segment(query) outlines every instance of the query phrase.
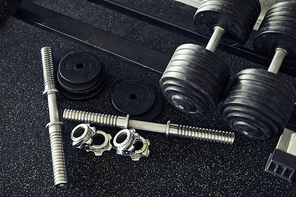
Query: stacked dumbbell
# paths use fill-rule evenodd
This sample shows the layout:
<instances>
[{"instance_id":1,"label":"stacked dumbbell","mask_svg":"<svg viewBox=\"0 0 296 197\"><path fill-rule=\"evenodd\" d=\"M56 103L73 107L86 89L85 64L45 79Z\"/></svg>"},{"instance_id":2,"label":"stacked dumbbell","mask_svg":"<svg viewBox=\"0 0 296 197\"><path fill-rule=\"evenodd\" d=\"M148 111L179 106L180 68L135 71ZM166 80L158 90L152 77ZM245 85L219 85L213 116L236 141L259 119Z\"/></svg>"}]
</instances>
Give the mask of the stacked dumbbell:
<instances>
[{"instance_id":1,"label":"stacked dumbbell","mask_svg":"<svg viewBox=\"0 0 296 197\"><path fill-rule=\"evenodd\" d=\"M193 44L184 44L177 48L160 80L160 84L162 91L171 104L172 104L182 111L185 112L198 115L205 115L214 111L230 78L230 72L228 66L214 53L221 39L225 43L235 46L241 46L248 40L254 25L260 13L261 9L259 0L204 0L194 16L194 24L197 32L210 38L206 48Z\"/></svg>"},{"instance_id":2,"label":"stacked dumbbell","mask_svg":"<svg viewBox=\"0 0 296 197\"><path fill-rule=\"evenodd\" d=\"M281 135L288 121L295 104L296 96L295 88L281 77L277 74L285 57L295 59L296 57L296 3L288 2L283 2L274 5L268 11L261 25L257 35L254 41L254 48L256 52L266 57L270 57L274 56L268 70L258 69L247 69L239 72L236 76L228 94L221 107L222 113L225 120L233 130L251 139L259 140L263 141L271 138L275 138Z\"/></svg>"}]
</instances>

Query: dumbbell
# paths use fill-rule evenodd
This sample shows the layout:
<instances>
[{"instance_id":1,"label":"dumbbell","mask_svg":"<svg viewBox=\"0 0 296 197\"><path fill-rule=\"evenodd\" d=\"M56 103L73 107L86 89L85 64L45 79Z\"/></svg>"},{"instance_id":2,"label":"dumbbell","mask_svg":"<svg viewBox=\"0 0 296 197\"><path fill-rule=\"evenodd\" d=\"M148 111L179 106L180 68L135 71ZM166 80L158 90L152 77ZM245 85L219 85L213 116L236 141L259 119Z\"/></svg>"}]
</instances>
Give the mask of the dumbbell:
<instances>
[{"instance_id":1,"label":"dumbbell","mask_svg":"<svg viewBox=\"0 0 296 197\"><path fill-rule=\"evenodd\" d=\"M221 110L223 117L233 130L251 139L263 141L272 138L280 137L287 123L295 105L296 95L295 88L281 77L277 74L285 57L295 59L296 57L296 3L288 2L274 4L267 12L253 43L254 50L261 55L268 57L274 55L268 70L260 69L247 69L242 71L237 74L226 97L221 106Z\"/></svg>"},{"instance_id":2,"label":"dumbbell","mask_svg":"<svg viewBox=\"0 0 296 197\"><path fill-rule=\"evenodd\" d=\"M198 115L205 115L213 112L216 108L226 87L230 77L230 72L228 66L214 53L220 41L233 46L240 46L246 43L250 35L254 25L260 13L261 9L259 0L204 0L194 16L194 25L198 33L211 38L205 48L194 44L185 44L178 47L174 53L160 80L160 86L163 93L169 102L180 110L187 113Z\"/></svg>"}]
</instances>

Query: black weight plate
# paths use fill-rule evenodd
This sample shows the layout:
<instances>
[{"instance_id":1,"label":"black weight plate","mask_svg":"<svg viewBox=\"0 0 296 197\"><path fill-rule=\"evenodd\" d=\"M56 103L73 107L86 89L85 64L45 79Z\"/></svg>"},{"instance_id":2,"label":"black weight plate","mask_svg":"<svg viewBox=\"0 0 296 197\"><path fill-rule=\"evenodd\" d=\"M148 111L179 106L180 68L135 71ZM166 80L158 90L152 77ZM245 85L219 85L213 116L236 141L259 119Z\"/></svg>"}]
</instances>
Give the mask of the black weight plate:
<instances>
[{"instance_id":1,"label":"black weight plate","mask_svg":"<svg viewBox=\"0 0 296 197\"><path fill-rule=\"evenodd\" d=\"M68 82L72 84L83 84L88 83L95 79L99 74L101 71L103 65L102 64L98 58L98 57L91 53L83 51L78 51L70 53L69 54L62 58L62 59L59 64L58 71L58 72L63 79Z\"/></svg>"},{"instance_id":2,"label":"black weight plate","mask_svg":"<svg viewBox=\"0 0 296 197\"><path fill-rule=\"evenodd\" d=\"M104 66L101 70L101 72L96 78L96 79L88 83L84 84L73 84L69 83L66 81L58 74L57 77L58 82L61 87L66 90L73 93L80 93L80 94L89 92L94 90L98 86L105 81L106 74Z\"/></svg>"},{"instance_id":3,"label":"black weight plate","mask_svg":"<svg viewBox=\"0 0 296 197\"><path fill-rule=\"evenodd\" d=\"M106 81L105 79L104 82L97 87L97 89L93 90L93 91L86 94L84 93L82 94L70 92L64 89L60 88L59 90L61 94L70 99L75 100L85 100L93 98L95 96L101 92L105 85Z\"/></svg>"},{"instance_id":4,"label":"black weight plate","mask_svg":"<svg viewBox=\"0 0 296 197\"><path fill-rule=\"evenodd\" d=\"M155 101L152 107L146 112L142 114L136 115L131 115L130 118L136 120L147 121L151 121L155 119L161 112L163 107L163 103L161 97L157 94L155 94Z\"/></svg>"},{"instance_id":5,"label":"black weight plate","mask_svg":"<svg viewBox=\"0 0 296 197\"><path fill-rule=\"evenodd\" d=\"M267 98L262 98L262 102L266 102L270 106L276 111L286 120L289 118L289 112L294 105L295 101L293 94L289 94L293 91L292 90L285 88L283 90L279 90L274 84L267 83L263 78L260 82L260 78L255 79L257 80L250 79L255 76L249 76L249 80L247 76L243 77L246 79L235 79L236 82L233 83L232 89L229 94L230 95L227 96L232 97L238 92L247 91L251 100L258 100L257 102L261 102L257 99L257 97L261 98L261 96L269 95L268 96ZM291 96L289 97L284 93L286 92L290 92L288 94ZM241 96L244 96L244 93L242 93Z\"/></svg>"},{"instance_id":6,"label":"black weight plate","mask_svg":"<svg viewBox=\"0 0 296 197\"><path fill-rule=\"evenodd\" d=\"M101 79L101 75L100 75L95 79L97 80L91 81L91 83L84 84L80 85L80 84L75 85L77 84L72 84L63 79L58 73L57 78L57 79L62 88L66 89L66 90L71 92L75 92L80 93L78 92L88 90L92 87L98 83Z\"/></svg>"},{"instance_id":7,"label":"black weight plate","mask_svg":"<svg viewBox=\"0 0 296 197\"><path fill-rule=\"evenodd\" d=\"M221 108L224 119L229 118L230 115L231 117L231 113L237 113L237 107L239 107L242 109L240 112L242 115L242 117L247 115L250 119L249 122L255 122L262 119L268 119L271 121L266 122L268 126L270 124L275 124L277 128L272 128L272 132L273 136L271 137L278 137L278 131L282 132L286 124L280 117L273 113L273 111L268 110L265 106L250 100L251 99L245 98L233 98L229 95L222 104ZM251 113L252 114L247 114L247 112L251 112L261 114L261 118L255 120L254 115ZM236 132L240 132L241 131L235 130ZM229 111L225 112L225 110L226 109ZM239 119L241 118L239 117L235 117ZM237 121L235 120L230 120L233 121Z\"/></svg>"},{"instance_id":8,"label":"black weight plate","mask_svg":"<svg viewBox=\"0 0 296 197\"><path fill-rule=\"evenodd\" d=\"M249 80L253 80L253 81L257 80L260 84L264 84L269 86L273 88L274 91L279 90L281 95L285 95L285 97L286 103L288 99L291 103L295 103L296 93L294 86L284 80L283 78L276 74L266 71L268 70L260 69L256 69L252 68L250 69L246 69L242 71L241 71L236 75L236 79L242 80L244 79Z\"/></svg>"},{"instance_id":9,"label":"black weight plate","mask_svg":"<svg viewBox=\"0 0 296 197\"><path fill-rule=\"evenodd\" d=\"M229 78L230 76L230 72L229 68L221 58L214 53L205 49L205 48L198 45L192 44L183 44L177 48L172 58L173 59L174 55L185 54L189 54L196 58L198 58L208 62L207 65L211 66L212 64L216 65L215 68L215 69L219 69L219 73L227 74L226 75L226 77ZM201 60L196 60L199 61Z\"/></svg>"},{"instance_id":10,"label":"black weight plate","mask_svg":"<svg viewBox=\"0 0 296 197\"><path fill-rule=\"evenodd\" d=\"M167 80L162 81L162 90L165 96L170 103L181 111L185 112L186 113L198 115L203 115L207 114L212 110L210 105L207 100L202 93L199 92L199 91L187 86L186 87L184 86L174 79L173 80L169 79L165 79Z\"/></svg>"},{"instance_id":11,"label":"black weight plate","mask_svg":"<svg viewBox=\"0 0 296 197\"><path fill-rule=\"evenodd\" d=\"M208 89L210 94L211 92L213 96L213 97L217 97L217 100L220 95L215 94L221 91L221 88L219 83L217 83L218 79L205 69L201 68L198 69L198 70L187 67L184 66L184 62L179 62L179 64L172 64L177 62L172 62L170 66L170 67L167 68L165 73L174 72L178 73L184 76L184 81L186 77L189 77L186 81L193 84L198 84L206 89Z\"/></svg>"},{"instance_id":12,"label":"black weight plate","mask_svg":"<svg viewBox=\"0 0 296 197\"><path fill-rule=\"evenodd\" d=\"M288 58L296 59L296 44L295 46L296 39L296 30L295 26L296 16L296 3L288 2L280 3L274 5L267 13L261 25L257 35L254 40L253 46L256 52L264 56L269 58L273 57L275 49L279 47L285 49L288 53L287 59Z\"/></svg>"},{"instance_id":13,"label":"black weight plate","mask_svg":"<svg viewBox=\"0 0 296 197\"><path fill-rule=\"evenodd\" d=\"M295 88L284 80L279 76L262 69L246 69L237 74L236 78L234 80L227 96L224 100L221 106L221 109L224 119L230 124L239 120L243 124L242 118L247 122L254 124L259 124L258 121L265 122L271 130L272 134L271 138L280 136L287 123L295 104L296 96ZM248 137L254 139L261 135L256 132L269 134L270 133L269 129L259 131L249 124ZM238 132L241 132L239 127L235 128L234 125L229 125ZM275 123L277 126L277 130L274 126ZM243 128L247 128L246 123Z\"/></svg>"},{"instance_id":14,"label":"black weight plate","mask_svg":"<svg viewBox=\"0 0 296 197\"><path fill-rule=\"evenodd\" d=\"M243 24L246 20L246 14L245 10L241 9L241 5L239 6L238 7L235 3L227 1L216 1L210 0L212 1L203 1L201 5L199 6L198 10L201 12L206 11L204 12L211 11L215 13L223 13L225 18L229 17L230 19L234 17L237 19L237 22L241 22L242 20ZM222 26L221 26L222 28L224 27ZM241 14L238 14L239 13Z\"/></svg>"},{"instance_id":15,"label":"black weight plate","mask_svg":"<svg viewBox=\"0 0 296 197\"><path fill-rule=\"evenodd\" d=\"M253 110L251 110L243 106L244 107L238 106L233 106L233 105L224 109L223 110L223 117L232 130L240 134L249 138L249 139L261 141L265 141L273 137L273 132L278 133L278 130L276 125L269 119L263 116L257 112ZM253 114L251 115L248 114Z\"/></svg>"},{"instance_id":16,"label":"black weight plate","mask_svg":"<svg viewBox=\"0 0 296 197\"><path fill-rule=\"evenodd\" d=\"M284 95L283 97L279 97L277 96L278 94L275 90L273 93L275 94L270 94L270 93L264 86L263 88L264 85L257 83L252 82L254 81L248 80L240 80L240 83L238 84L234 84L232 88L233 90L234 88L235 92L230 91L228 95L231 96L233 96L233 94L238 94L236 95L243 96L247 93L248 94L253 95L252 98L260 98L259 100L267 103L271 103L273 105L268 105L270 106L275 105L274 110L280 110L279 114L287 114L288 117L287 111L288 113L289 109L287 106L286 101ZM261 96L265 94L269 94L269 97L267 98ZM274 102L275 100L279 102ZM276 105L280 105L281 106L276 106ZM256 91L253 90L256 89Z\"/></svg>"},{"instance_id":17,"label":"black weight plate","mask_svg":"<svg viewBox=\"0 0 296 197\"><path fill-rule=\"evenodd\" d=\"M190 84L193 88L200 89L201 87L207 91L204 91L204 94L216 101L215 103L218 103L218 100L220 95L217 95L217 89L215 92L215 85L211 84L211 82L207 73L202 73L202 76L204 77L200 77L201 75L199 72L198 76L193 76L191 70L184 68L181 66L175 67L170 67L168 71L167 69L163 76L166 77L170 77L179 78L186 82L186 84Z\"/></svg>"},{"instance_id":18,"label":"black weight plate","mask_svg":"<svg viewBox=\"0 0 296 197\"><path fill-rule=\"evenodd\" d=\"M271 58L274 56L275 50L277 48L281 48L285 49L288 53L288 54L286 58L290 58L295 59L296 57L296 49L295 45L296 39L294 35L283 33L278 31L278 29L269 29L271 28L267 29L263 32L257 35L255 39L254 40L253 47L256 53L257 53L266 57Z\"/></svg>"},{"instance_id":19,"label":"black weight plate","mask_svg":"<svg viewBox=\"0 0 296 197\"><path fill-rule=\"evenodd\" d=\"M206 70L204 71L209 72L218 79L219 78L229 78L229 72L226 72L224 71L222 66L220 65L224 62L221 62L221 64L217 64L216 62L202 57L202 53L200 56L201 57L189 55L174 55L167 68L168 69L178 63L180 64L178 65L185 64L182 66L187 67L196 70L202 72L202 70Z\"/></svg>"},{"instance_id":20,"label":"black weight plate","mask_svg":"<svg viewBox=\"0 0 296 197\"><path fill-rule=\"evenodd\" d=\"M206 84L208 81L211 85L212 86L216 87L220 87L217 83L217 81L221 81L229 79L225 77L220 74L221 75L219 75L214 72L209 72L206 68L200 67L197 70L194 66L193 68L192 65L193 63L185 61L176 61L178 60L170 62L170 66L168 68L167 66L166 72L170 71L174 71L176 67L180 67L177 69L180 70L194 77L201 78L201 75L203 75L202 79L203 78L207 79ZM218 91L219 88L215 90Z\"/></svg>"},{"instance_id":21,"label":"black weight plate","mask_svg":"<svg viewBox=\"0 0 296 197\"><path fill-rule=\"evenodd\" d=\"M293 34L295 31L294 25L296 24L296 17L295 19L286 17L287 16L276 16L271 18L267 21L265 23L265 27L262 27L261 29L263 32L265 28L268 27L270 27L266 29L269 29L271 27L276 30L277 28L279 32L280 31L287 32L287 34ZM286 30L281 29L283 26L285 29Z\"/></svg>"},{"instance_id":22,"label":"black weight plate","mask_svg":"<svg viewBox=\"0 0 296 197\"><path fill-rule=\"evenodd\" d=\"M229 67L216 55L200 46L192 44L185 44L178 47L172 57L160 80L160 86L164 95L170 103L182 111L187 113L199 115L204 115L212 112L216 109L217 105L228 82L230 75Z\"/></svg>"},{"instance_id":23,"label":"black weight plate","mask_svg":"<svg viewBox=\"0 0 296 197\"><path fill-rule=\"evenodd\" d=\"M261 12L261 6L260 1L256 0L249 0L245 2L250 4L248 5L251 5L254 10L256 10L256 16L259 16Z\"/></svg>"},{"instance_id":24,"label":"black weight plate","mask_svg":"<svg viewBox=\"0 0 296 197\"><path fill-rule=\"evenodd\" d=\"M227 65L225 64L223 60L218 57L219 58L213 58L216 56L213 52L212 55L211 55L201 52L192 52L189 50L179 50L175 52L175 53L172 57L171 62L177 60L182 61L186 62L185 61L189 62L190 61L193 65L190 67L202 67L207 68L212 67L214 73L224 74L225 77L229 77L229 69ZM188 59L186 58L190 58L190 60Z\"/></svg>"},{"instance_id":25,"label":"black weight plate","mask_svg":"<svg viewBox=\"0 0 296 197\"><path fill-rule=\"evenodd\" d=\"M194 19L194 25L196 29L196 31L200 34L208 37L209 38L211 37L214 31L214 26L218 26L222 27L225 31L225 33L221 39L221 41L230 45L235 46L239 46L243 45L246 41L247 36L249 32L246 31L245 27L244 27L239 23L237 23L237 18L236 18L232 16L226 17L226 13L220 13L213 11L203 11L205 12L199 11L201 12L196 13ZM229 27L231 26L232 28Z\"/></svg>"},{"instance_id":26,"label":"black weight plate","mask_svg":"<svg viewBox=\"0 0 296 197\"><path fill-rule=\"evenodd\" d=\"M161 84L161 88L164 94L169 101L178 108L185 112L188 110L187 113L199 113L203 112L203 113L207 114L213 111L216 107L217 103L216 99L209 96L208 90L201 86L197 83L191 83L184 78L181 74L174 72L170 72L163 75L160 82ZM204 107L196 107L200 105ZM184 98L184 101L181 99Z\"/></svg>"},{"instance_id":27,"label":"black weight plate","mask_svg":"<svg viewBox=\"0 0 296 197\"><path fill-rule=\"evenodd\" d=\"M112 102L115 108L121 112L131 115L137 115L142 114L148 111L153 105L155 101L155 94L152 88L149 86L139 81L136 81L132 80L130 81L126 81L118 85L114 90L112 94Z\"/></svg>"},{"instance_id":28,"label":"black weight plate","mask_svg":"<svg viewBox=\"0 0 296 197\"><path fill-rule=\"evenodd\" d=\"M285 1L287 2L279 2L271 6L266 13L266 15L269 15L270 13L277 12L285 11L290 12L295 12L296 10L296 4L295 2L291 2Z\"/></svg>"},{"instance_id":29,"label":"black weight plate","mask_svg":"<svg viewBox=\"0 0 296 197\"><path fill-rule=\"evenodd\" d=\"M250 2L244 1L223 1L203 1L201 5L197 11L194 17L194 24L197 32L208 37L212 36L214 26L218 26L222 27L226 31L225 35L221 38L222 41L231 45L242 45L246 42L259 15L258 8L259 2L256 0L250 4Z\"/></svg>"},{"instance_id":30,"label":"black weight plate","mask_svg":"<svg viewBox=\"0 0 296 197\"><path fill-rule=\"evenodd\" d=\"M279 117L277 120L283 124L285 124L287 120L288 120L290 115L289 112L290 109L285 111L283 106L280 105L283 104L277 101L281 99L279 99L268 92L266 92L269 96L262 95L266 93L265 92L261 92L262 89L255 87L257 86L252 86L249 88L253 91L243 91L241 87L237 86L235 86L235 92L230 93L229 96L232 100L238 99L238 100L242 99L246 99L253 104L258 108L264 109L264 111L271 114L275 114L275 117ZM236 90L239 88L240 90ZM273 101L271 97L273 97Z\"/></svg>"}]
</instances>

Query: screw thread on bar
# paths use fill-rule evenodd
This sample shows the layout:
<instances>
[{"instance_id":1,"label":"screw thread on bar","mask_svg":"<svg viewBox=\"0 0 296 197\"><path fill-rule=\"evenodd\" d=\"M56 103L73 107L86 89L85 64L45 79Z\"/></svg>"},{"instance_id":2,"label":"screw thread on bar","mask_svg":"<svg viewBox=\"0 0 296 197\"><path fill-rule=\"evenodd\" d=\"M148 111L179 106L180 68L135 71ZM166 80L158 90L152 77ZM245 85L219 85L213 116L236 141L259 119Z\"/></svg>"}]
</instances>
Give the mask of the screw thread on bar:
<instances>
[{"instance_id":1,"label":"screw thread on bar","mask_svg":"<svg viewBox=\"0 0 296 197\"><path fill-rule=\"evenodd\" d=\"M54 182L55 186L59 188L63 188L67 186L67 179L65 161L62 143L62 137L61 132L57 131L54 131L49 134L50 139L51 151L52 157L52 161L54 177ZM61 126L59 125L54 125L59 127Z\"/></svg>"},{"instance_id":2,"label":"screw thread on bar","mask_svg":"<svg viewBox=\"0 0 296 197\"><path fill-rule=\"evenodd\" d=\"M63 113L63 118L67 120L81 122L85 122L93 124L96 124L104 126L113 127L117 127L117 120L118 116L114 115L110 115L97 113L93 113L89 112L66 109L65 109Z\"/></svg>"},{"instance_id":3,"label":"screw thread on bar","mask_svg":"<svg viewBox=\"0 0 296 197\"><path fill-rule=\"evenodd\" d=\"M62 143L61 122L59 121L58 112L57 106L56 95L57 90L55 89L54 78L54 73L52 55L50 47L43 47L41 50L43 68L44 82L45 89L44 94L47 94L50 121L47 126L48 128L50 140L52 160L53 169L54 177L54 183L57 188L62 188L67 186L67 179L63 148Z\"/></svg>"},{"instance_id":4,"label":"screw thread on bar","mask_svg":"<svg viewBox=\"0 0 296 197\"><path fill-rule=\"evenodd\" d=\"M226 144L232 144L234 141L235 136L233 132L229 132L218 130L209 129L197 127L173 124L169 124L169 128L168 135L172 136L176 136L186 138L198 139L201 140L214 142Z\"/></svg>"},{"instance_id":5,"label":"screw thread on bar","mask_svg":"<svg viewBox=\"0 0 296 197\"><path fill-rule=\"evenodd\" d=\"M43 71L44 83L45 91L43 92L48 92L46 91L51 90L55 89L54 76L54 70L52 56L51 48L49 47L43 47L41 50L42 61L43 67Z\"/></svg>"}]
</instances>

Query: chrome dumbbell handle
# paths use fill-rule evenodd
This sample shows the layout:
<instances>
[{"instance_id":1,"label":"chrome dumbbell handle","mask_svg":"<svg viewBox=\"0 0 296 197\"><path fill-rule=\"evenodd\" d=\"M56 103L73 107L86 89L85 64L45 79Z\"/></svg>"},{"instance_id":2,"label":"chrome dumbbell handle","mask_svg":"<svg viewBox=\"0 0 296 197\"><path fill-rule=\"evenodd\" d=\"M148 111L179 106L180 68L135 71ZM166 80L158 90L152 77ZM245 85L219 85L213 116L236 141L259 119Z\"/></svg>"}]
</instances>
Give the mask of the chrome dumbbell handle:
<instances>
[{"instance_id":1,"label":"chrome dumbbell handle","mask_svg":"<svg viewBox=\"0 0 296 197\"><path fill-rule=\"evenodd\" d=\"M59 121L58 110L57 106L56 93L59 91L55 88L54 77L54 72L52 56L51 47L43 47L41 50L42 61L43 67L44 85L45 89L43 95L47 96L48 104L49 111L50 121L47 125L49 132L50 141L52 158L53 169L54 175L54 183L57 188L62 188L67 186L67 179L65 163L64 154L62 143L62 137L61 128L62 122Z\"/></svg>"},{"instance_id":2,"label":"chrome dumbbell handle","mask_svg":"<svg viewBox=\"0 0 296 197\"><path fill-rule=\"evenodd\" d=\"M130 120L128 114L126 117L122 116L111 115L96 113L87 112L67 109L65 109L63 113L63 118L67 120L75 121L80 122L85 122L104 126L124 128L133 128L137 130L141 130L154 132L166 134L167 137L171 136L175 137L179 137L196 139L221 143L228 144L233 144L235 136L233 132L222 131L188 126L181 125L175 124L171 124L169 120L166 124L162 124L142 121L136 120Z\"/></svg>"}]
</instances>

